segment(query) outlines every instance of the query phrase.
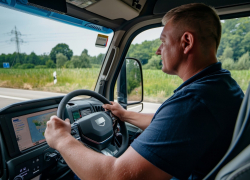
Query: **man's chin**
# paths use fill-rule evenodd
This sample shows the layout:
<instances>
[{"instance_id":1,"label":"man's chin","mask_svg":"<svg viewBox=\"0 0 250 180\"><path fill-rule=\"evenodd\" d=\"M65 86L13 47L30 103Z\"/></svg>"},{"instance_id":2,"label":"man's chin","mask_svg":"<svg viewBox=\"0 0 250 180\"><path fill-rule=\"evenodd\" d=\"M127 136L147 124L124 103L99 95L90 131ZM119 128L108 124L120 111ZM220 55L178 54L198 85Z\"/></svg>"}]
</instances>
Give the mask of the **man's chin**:
<instances>
[{"instance_id":1,"label":"man's chin","mask_svg":"<svg viewBox=\"0 0 250 180\"><path fill-rule=\"evenodd\" d=\"M163 65L162 67L162 71L167 74L169 74L169 71L167 69L167 67L166 69Z\"/></svg>"},{"instance_id":2,"label":"man's chin","mask_svg":"<svg viewBox=\"0 0 250 180\"><path fill-rule=\"evenodd\" d=\"M163 66L162 67L162 71L167 74L172 75L177 75L172 71L171 71Z\"/></svg>"}]
</instances>

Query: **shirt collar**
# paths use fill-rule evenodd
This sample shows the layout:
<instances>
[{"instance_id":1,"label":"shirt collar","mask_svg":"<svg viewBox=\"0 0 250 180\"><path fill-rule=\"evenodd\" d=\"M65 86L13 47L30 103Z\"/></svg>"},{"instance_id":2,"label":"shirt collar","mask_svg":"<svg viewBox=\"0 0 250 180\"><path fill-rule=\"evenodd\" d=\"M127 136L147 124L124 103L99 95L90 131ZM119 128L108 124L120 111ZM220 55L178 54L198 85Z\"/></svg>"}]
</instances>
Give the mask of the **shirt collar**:
<instances>
[{"instance_id":1,"label":"shirt collar","mask_svg":"<svg viewBox=\"0 0 250 180\"><path fill-rule=\"evenodd\" d=\"M178 91L184 87L201 78L206 76L207 75L220 70L222 69L221 66L221 62L216 62L218 63L215 63L207 67L187 80L183 83L175 90L174 89L174 93Z\"/></svg>"}]
</instances>

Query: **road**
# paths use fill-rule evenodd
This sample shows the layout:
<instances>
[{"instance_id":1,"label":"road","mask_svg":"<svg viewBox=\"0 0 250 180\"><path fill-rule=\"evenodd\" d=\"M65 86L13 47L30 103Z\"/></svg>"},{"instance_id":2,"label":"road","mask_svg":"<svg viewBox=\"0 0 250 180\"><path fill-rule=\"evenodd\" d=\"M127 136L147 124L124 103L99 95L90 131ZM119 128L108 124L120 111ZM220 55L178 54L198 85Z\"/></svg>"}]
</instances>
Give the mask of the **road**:
<instances>
[{"instance_id":1,"label":"road","mask_svg":"<svg viewBox=\"0 0 250 180\"><path fill-rule=\"evenodd\" d=\"M38 91L26 90L18 89L4 88L0 88L0 109L8 105L19 102L24 101L35 99L39 99L49 97L59 96L66 95L61 93L57 93ZM150 103L148 102L143 102L143 113L155 113L161 104ZM141 107L140 105L136 105L128 108L128 110L135 111L140 111Z\"/></svg>"}]
</instances>

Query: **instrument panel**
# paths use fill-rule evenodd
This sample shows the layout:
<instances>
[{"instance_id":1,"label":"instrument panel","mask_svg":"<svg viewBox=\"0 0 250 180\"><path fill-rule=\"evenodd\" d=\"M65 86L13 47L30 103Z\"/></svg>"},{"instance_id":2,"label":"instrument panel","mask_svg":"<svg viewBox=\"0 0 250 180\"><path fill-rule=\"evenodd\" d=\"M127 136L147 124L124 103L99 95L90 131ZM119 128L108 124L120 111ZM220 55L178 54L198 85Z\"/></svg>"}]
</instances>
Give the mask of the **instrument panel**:
<instances>
[{"instance_id":1,"label":"instrument panel","mask_svg":"<svg viewBox=\"0 0 250 180\"><path fill-rule=\"evenodd\" d=\"M50 98L29 101L13 104L0 110L0 118L1 132L0 141L5 143L1 143L1 147L2 161L0 165L1 172L8 171L9 177L8 179L31 179L38 176L42 173L52 169L59 160L60 154L48 146L45 140L44 133L46 128L46 124L52 115L56 115L59 103L63 97L56 97ZM102 103L93 98L88 99L84 99L72 101L67 104L64 114L64 118L69 118L72 124L78 119L82 117L101 110ZM69 169L66 163L65 166Z\"/></svg>"},{"instance_id":2,"label":"instrument panel","mask_svg":"<svg viewBox=\"0 0 250 180\"><path fill-rule=\"evenodd\" d=\"M80 109L76 111L72 112L72 115L75 122L77 120L84 116L91 114L92 112L90 108L85 108L87 109Z\"/></svg>"},{"instance_id":3,"label":"instrument panel","mask_svg":"<svg viewBox=\"0 0 250 180\"><path fill-rule=\"evenodd\" d=\"M9 177L1 179L28 180L37 177L41 180L49 178L43 178L43 175L50 171L52 172L51 176L60 173L56 171L59 169L63 172L71 171L63 159L60 159L60 153L49 147L45 141L44 132L46 127L46 123L52 115L56 115L58 106L63 96L60 97L56 97L34 100L13 104L0 110L0 126L1 130L0 135L0 148L2 157L0 157L0 173L9 175ZM74 126L74 122L79 119L92 113L97 112L104 111L101 102L93 98L82 99L71 101L67 104L64 114L65 119L69 118L72 125L72 129L71 134L77 139L79 139L79 134ZM138 128L127 125L129 135L131 139L130 142L141 133ZM61 167L57 169L59 163Z\"/></svg>"}]
</instances>

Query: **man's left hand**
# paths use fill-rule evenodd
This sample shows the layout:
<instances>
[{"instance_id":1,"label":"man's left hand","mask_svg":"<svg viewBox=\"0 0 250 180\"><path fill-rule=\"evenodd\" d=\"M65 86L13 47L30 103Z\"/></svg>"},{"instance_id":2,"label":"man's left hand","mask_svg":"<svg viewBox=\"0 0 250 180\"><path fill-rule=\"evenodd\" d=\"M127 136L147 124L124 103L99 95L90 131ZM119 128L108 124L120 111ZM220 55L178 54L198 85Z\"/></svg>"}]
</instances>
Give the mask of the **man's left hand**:
<instances>
[{"instance_id":1,"label":"man's left hand","mask_svg":"<svg viewBox=\"0 0 250 180\"><path fill-rule=\"evenodd\" d=\"M50 120L47 122L47 126L44 135L48 144L51 148L57 149L60 144L64 142L64 139L71 136L71 127L69 119L67 119L64 121L56 116L51 116Z\"/></svg>"}]
</instances>

